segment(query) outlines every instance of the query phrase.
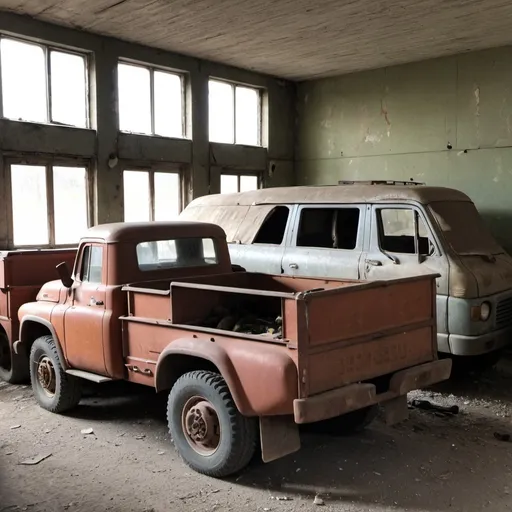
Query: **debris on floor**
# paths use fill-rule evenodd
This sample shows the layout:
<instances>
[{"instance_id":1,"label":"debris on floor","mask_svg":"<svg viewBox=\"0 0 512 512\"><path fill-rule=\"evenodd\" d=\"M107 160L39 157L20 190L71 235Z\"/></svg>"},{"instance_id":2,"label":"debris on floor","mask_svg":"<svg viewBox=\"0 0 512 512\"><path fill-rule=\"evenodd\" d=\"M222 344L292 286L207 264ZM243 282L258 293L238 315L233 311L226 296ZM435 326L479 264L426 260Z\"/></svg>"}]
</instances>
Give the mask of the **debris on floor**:
<instances>
[{"instance_id":1,"label":"debris on floor","mask_svg":"<svg viewBox=\"0 0 512 512\"><path fill-rule=\"evenodd\" d=\"M46 454L41 454L28 459L26 459L20 462L21 465L36 465L48 458L53 454L51 453L44 453Z\"/></svg>"},{"instance_id":2,"label":"debris on floor","mask_svg":"<svg viewBox=\"0 0 512 512\"><path fill-rule=\"evenodd\" d=\"M450 406L446 406L435 404L427 400L414 399L410 403L410 407L427 411L447 416L457 415L460 411L459 406L455 405Z\"/></svg>"},{"instance_id":3,"label":"debris on floor","mask_svg":"<svg viewBox=\"0 0 512 512\"><path fill-rule=\"evenodd\" d=\"M94 432L93 428L85 428L87 429L82 429L81 432L82 435L89 435L94 434Z\"/></svg>"},{"instance_id":4,"label":"debris on floor","mask_svg":"<svg viewBox=\"0 0 512 512\"><path fill-rule=\"evenodd\" d=\"M507 433L494 432L494 437L498 440L504 442L510 442L511 438L511 435Z\"/></svg>"},{"instance_id":5,"label":"debris on floor","mask_svg":"<svg viewBox=\"0 0 512 512\"><path fill-rule=\"evenodd\" d=\"M317 494L314 499L313 504L319 506L324 506L325 504L324 500L320 497Z\"/></svg>"}]
</instances>

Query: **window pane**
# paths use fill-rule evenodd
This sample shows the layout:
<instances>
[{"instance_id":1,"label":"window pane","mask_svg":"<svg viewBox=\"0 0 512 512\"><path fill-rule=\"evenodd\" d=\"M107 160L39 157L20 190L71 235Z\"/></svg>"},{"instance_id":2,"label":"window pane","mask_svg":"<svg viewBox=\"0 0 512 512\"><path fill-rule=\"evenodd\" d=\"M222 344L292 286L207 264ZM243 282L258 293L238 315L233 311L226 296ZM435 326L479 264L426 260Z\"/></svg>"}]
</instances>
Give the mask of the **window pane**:
<instances>
[{"instance_id":1,"label":"window pane","mask_svg":"<svg viewBox=\"0 0 512 512\"><path fill-rule=\"evenodd\" d=\"M259 91L255 89L238 86L236 88L236 143L255 146L259 144L259 134L260 130L259 117Z\"/></svg>"},{"instance_id":2,"label":"window pane","mask_svg":"<svg viewBox=\"0 0 512 512\"><path fill-rule=\"evenodd\" d=\"M183 137L183 118L182 95L182 88L181 77L177 75L164 72L154 71L154 104L155 126L155 134L170 137Z\"/></svg>"},{"instance_id":3,"label":"window pane","mask_svg":"<svg viewBox=\"0 0 512 512\"><path fill-rule=\"evenodd\" d=\"M50 55L51 73L51 89L52 107L51 111L52 121L83 128L87 127L87 101L86 78L86 62L83 56L76 55L62 52L52 51Z\"/></svg>"},{"instance_id":4,"label":"window pane","mask_svg":"<svg viewBox=\"0 0 512 512\"><path fill-rule=\"evenodd\" d=\"M267 217L261 226L255 238L253 243L280 245L283 241L289 214L289 208L282 206L276 206Z\"/></svg>"},{"instance_id":5,"label":"window pane","mask_svg":"<svg viewBox=\"0 0 512 512\"><path fill-rule=\"evenodd\" d=\"M380 237L380 245L382 249L393 253L416 254L415 239L415 229L414 225L415 213L413 209L383 209L378 211L382 225L382 233ZM433 247L428 236L428 231L421 217L418 217L418 247L421 254L430 254Z\"/></svg>"},{"instance_id":6,"label":"window pane","mask_svg":"<svg viewBox=\"0 0 512 512\"><path fill-rule=\"evenodd\" d=\"M177 239L143 242L137 245L136 250L139 268L143 271L159 270L173 268L178 268L213 265L217 264L216 246L212 239L192 238Z\"/></svg>"},{"instance_id":7,"label":"window pane","mask_svg":"<svg viewBox=\"0 0 512 512\"><path fill-rule=\"evenodd\" d=\"M242 175L241 177L240 175L240 192L250 191L253 190L257 190L258 188L258 178L257 176L247 175L246 176Z\"/></svg>"},{"instance_id":8,"label":"window pane","mask_svg":"<svg viewBox=\"0 0 512 512\"><path fill-rule=\"evenodd\" d=\"M121 131L125 131L146 134L151 134L151 115L150 70L144 67L125 64L118 64L119 126Z\"/></svg>"},{"instance_id":9,"label":"window pane","mask_svg":"<svg viewBox=\"0 0 512 512\"><path fill-rule=\"evenodd\" d=\"M2 73L3 112L5 117L16 119L39 122L47 122L46 73L44 51L40 46L3 38L0 41L0 50Z\"/></svg>"},{"instance_id":10,"label":"window pane","mask_svg":"<svg viewBox=\"0 0 512 512\"><path fill-rule=\"evenodd\" d=\"M227 83L210 80L209 83L209 140L214 142L229 143L234 143L234 115L233 86Z\"/></svg>"},{"instance_id":11,"label":"window pane","mask_svg":"<svg viewBox=\"0 0 512 512\"><path fill-rule=\"evenodd\" d=\"M29 245L44 245L49 243L46 184L46 170L44 166L12 165L11 170L12 197L13 231L14 244L18 246Z\"/></svg>"},{"instance_id":12,"label":"window pane","mask_svg":"<svg viewBox=\"0 0 512 512\"><path fill-rule=\"evenodd\" d=\"M55 244L61 244L76 243L80 238L88 227L87 208L87 170L83 167L68 167L54 166L53 171L54 200Z\"/></svg>"},{"instance_id":13,"label":"window pane","mask_svg":"<svg viewBox=\"0 0 512 512\"><path fill-rule=\"evenodd\" d=\"M171 173L155 172L154 177L154 191L155 213L154 220L157 221L174 220L180 213L180 175L177 173Z\"/></svg>"},{"instance_id":14,"label":"window pane","mask_svg":"<svg viewBox=\"0 0 512 512\"><path fill-rule=\"evenodd\" d=\"M150 200L149 173L142 171L124 171L123 179L124 189L124 218L125 222L150 221Z\"/></svg>"},{"instance_id":15,"label":"window pane","mask_svg":"<svg viewBox=\"0 0 512 512\"><path fill-rule=\"evenodd\" d=\"M238 193L238 176L234 175L221 175L221 194L232 193Z\"/></svg>"},{"instance_id":16,"label":"window pane","mask_svg":"<svg viewBox=\"0 0 512 512\"><path fill-rule=\"evenodd\" d=\"M102 256L103 248L100 246L93 246L89 245L84 248L82 263L82 282L101 283L102 273Z\"/></svg>"}]
</instances>

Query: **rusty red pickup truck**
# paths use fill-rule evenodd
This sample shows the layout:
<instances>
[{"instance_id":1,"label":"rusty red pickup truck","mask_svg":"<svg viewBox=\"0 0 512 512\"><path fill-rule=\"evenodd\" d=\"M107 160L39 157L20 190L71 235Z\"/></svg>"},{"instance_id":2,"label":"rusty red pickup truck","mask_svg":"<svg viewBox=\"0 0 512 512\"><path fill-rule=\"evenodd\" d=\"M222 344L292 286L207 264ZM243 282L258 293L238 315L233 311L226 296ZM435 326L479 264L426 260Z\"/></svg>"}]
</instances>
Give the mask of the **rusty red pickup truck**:
<instances>
[{"instance_id":1,"label":"rusty red pickup truck","mask_svg":"<svg viewBox=\"0 0 512 512\"><path fill-rule=\"evenodd\" d=\"M371 282L301 278L232 271L225 234L220 227L204 223L176 222L170 223L111 224L91 228L81 240L77 251L38 251L1 254L2 377L10 381L22 380L28 372L37 402L49 411L61 413L79 404L84 379L98 383L123 379L168 393L168 422L173 441L182 458L196 471L222 478L246 467L260 442L263 460L268 462L300 449L299 424L316 423L339 431L360 428L369 422L378 404L382 405L387 422L395 422L407 417L406 392L449 378L451 360L436 360L435 275ZM57 268L60 279L44 283L36 295L37 281L47 277Z\"/></svg>"}]
</instances>

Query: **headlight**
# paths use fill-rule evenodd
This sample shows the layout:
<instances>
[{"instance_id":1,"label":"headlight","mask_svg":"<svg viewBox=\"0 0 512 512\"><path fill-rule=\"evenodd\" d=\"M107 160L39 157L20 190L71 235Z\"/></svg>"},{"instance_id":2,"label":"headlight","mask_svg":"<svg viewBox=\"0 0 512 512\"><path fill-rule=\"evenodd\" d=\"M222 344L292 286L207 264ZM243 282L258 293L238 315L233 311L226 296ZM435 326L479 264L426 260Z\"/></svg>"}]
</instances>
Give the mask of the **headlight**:
<instances>
[{"instance_id":1,"label":"headlight","mask_svg":"<svg viewBox=\"0 0 512 512\"><path fill-rule=\"evenodd\" d=\"M483 302L480 307L480 318L482 321L486 321L490 318L491 312L491 304L488 302Z\"/></svg>"}]
</instances>

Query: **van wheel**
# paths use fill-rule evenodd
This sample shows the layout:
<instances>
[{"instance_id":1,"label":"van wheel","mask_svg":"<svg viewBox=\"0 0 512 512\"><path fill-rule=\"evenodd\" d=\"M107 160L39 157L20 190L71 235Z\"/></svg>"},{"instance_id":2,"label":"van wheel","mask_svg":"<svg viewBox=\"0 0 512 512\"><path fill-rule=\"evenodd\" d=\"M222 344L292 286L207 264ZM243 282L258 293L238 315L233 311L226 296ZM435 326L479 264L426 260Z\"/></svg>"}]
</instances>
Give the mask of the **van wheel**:
<instances>
[{"instance_id":1,"label":"van wheel","mask_svg":"<svg viewBox=\"0 0 512 512\"><path fill-rule=\"evenodd\" d=\"M311 424L312 429L317 433L332 435L349 435L360 432L370 425L377 416L379 411L378 404L360 409L346 413L346 414Z\"/></svg>"},{"instance_id":2,"label":"van wheel","mask_svg":"<svg viewBox=\"0 0 512 512\"><path fill-rule=\"evenodd\" d=\"M11 384L17 384L27 382L29 375L27 359L14 353L7 337L4 333L0 333L0 379Z\"/></svg>"},{"instance_id":3,"label":"van wheel","mask_svg":"<svg viewBox=\"0 0 512 512\"><path fill-rule=\"evenodd\" d=\"M33 391L36 399L40 406L51 412L58 413L62 413L78 405L81 397L81 388L79 380L75 377L66 374L60 362L56 346L52 336L47 335L39 338L33 343L30 354L30 375Z\"/></svg>"},{"instance_id":4,"label":"van wheel","mask_svg":"<svg viewBox=\"0 0 512 512\"><path fill-rule=\"evenodd\" d=\"M174 385L169 395L167 415L169 428L173 443L183 460L195 471L210 476L220 478L228 476L241 470L249 463L255 452L257 436L257 423L255 418L248 418L239 413L225 381L219 374L208 371L194 371L183 375Z\"/></svg>"}]
</instances>

